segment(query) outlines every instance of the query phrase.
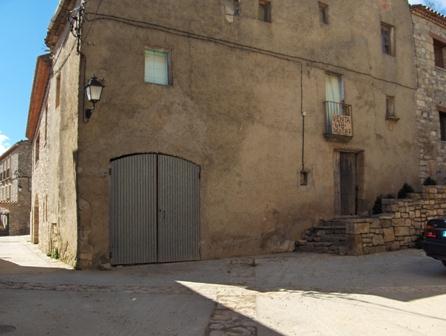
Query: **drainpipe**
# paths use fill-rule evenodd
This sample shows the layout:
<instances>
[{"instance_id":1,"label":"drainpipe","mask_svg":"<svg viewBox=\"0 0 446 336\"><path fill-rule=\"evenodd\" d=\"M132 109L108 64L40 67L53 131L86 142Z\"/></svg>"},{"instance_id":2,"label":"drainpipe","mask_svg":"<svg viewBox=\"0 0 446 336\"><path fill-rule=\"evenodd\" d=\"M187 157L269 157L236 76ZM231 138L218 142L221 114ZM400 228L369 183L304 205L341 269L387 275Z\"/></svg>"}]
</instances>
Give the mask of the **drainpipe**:
<instances>
[{"instance_id":1,"label":"drainpipe","mask_svg":"<svg viewBox=\"0 0 446 336\"><path fill-rule=\"evenodd\" d=\"M302 120L302 141L301 156L301 160L302 166L301 164L300 179L300 186L304 186L308 185L308 172L306 171L305 164L305 123L306 113L303 108L304 104L303 102L304 98L303 77L303 63L301 63L300 74L301 79L300 88L300 109Z\"/></svg>"}]
</instances>

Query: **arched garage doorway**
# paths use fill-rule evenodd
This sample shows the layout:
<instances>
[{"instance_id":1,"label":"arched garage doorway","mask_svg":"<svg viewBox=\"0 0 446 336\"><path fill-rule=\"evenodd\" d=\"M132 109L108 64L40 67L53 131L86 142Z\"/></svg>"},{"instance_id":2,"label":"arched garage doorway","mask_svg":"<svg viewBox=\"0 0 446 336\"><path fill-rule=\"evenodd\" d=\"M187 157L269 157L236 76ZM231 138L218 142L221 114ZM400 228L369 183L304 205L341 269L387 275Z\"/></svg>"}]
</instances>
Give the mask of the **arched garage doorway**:
<instances>
[{"instance_id":1,"label":"arched garage doorway","mask_svg":"<svg viewBox=\"0 0 446 336\"><path fill-rule=\"evenodd\" d=\"M200 259L199 240L199 186L200 168L191 162L175 157L158 154L139 154L120 158L112 161L111 166L111 207L110 211L111 223L110 233L111 255L111 264L116 265L188 261Z\"/></svg>"}]
</instances>

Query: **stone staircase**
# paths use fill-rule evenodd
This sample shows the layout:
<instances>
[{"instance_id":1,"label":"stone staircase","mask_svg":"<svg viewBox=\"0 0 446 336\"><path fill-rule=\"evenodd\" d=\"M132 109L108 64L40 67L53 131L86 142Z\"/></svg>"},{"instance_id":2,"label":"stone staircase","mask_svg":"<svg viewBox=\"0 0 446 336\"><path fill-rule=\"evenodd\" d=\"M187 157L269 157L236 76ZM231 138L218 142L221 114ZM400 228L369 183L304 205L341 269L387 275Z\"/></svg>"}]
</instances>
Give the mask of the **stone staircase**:
<instances>
[{"instance_id":1,"label":"stone staircase","mask_svg":"<svg viewBox=\"0 0 446 336\"><path fill-rule=\"evenodd\" d=\"M321 221L318 226L312 227L305 232L302 240L296 243L296 251L305 252L326 253L343 255L347 254L347 248L346 221L342 219L332 219L334 220Z\"/></svg>"}]
</instances>

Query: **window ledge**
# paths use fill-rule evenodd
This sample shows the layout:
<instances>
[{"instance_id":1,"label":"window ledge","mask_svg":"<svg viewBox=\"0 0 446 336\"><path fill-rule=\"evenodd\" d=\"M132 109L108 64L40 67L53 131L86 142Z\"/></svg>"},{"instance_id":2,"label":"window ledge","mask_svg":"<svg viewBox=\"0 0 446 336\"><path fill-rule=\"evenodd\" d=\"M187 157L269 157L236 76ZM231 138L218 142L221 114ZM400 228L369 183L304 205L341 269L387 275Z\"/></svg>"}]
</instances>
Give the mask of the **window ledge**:
<instances>
[{"instance_id":1,"label":"window ledge","mask_svg":"<svg viewBox=\"0 0 446 336\"><path fill-rule=\"evenodd\" d=\"M446 67L441 67L436 65L435 68L437 70L444 72L446 72Z\"/></svg>"},{"instance_id":2,"label":"window ledge","mask_svg":"<svg viewBox=\"0 0 446 336\"><path fill-rule=\"evenodd\" d=\"M400 120L400 118L396 116L386 116L386 120L396 122Z\"/></svg>"}]
</instances>

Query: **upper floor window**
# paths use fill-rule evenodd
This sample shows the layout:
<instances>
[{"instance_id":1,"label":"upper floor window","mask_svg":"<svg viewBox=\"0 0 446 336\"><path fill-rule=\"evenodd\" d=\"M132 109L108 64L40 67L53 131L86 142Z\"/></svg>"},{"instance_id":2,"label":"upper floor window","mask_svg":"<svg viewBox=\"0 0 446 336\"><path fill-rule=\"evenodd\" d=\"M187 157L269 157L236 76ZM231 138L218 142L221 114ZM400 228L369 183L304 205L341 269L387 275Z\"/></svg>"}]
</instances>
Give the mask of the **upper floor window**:
<instances>
[{"instance_id":1,"label":"upper floor window","mask_svg":"<svg viewBox=\"0 0 446 336\"><path fill-rule=\"evenodd\" d=\"M344 101L344 82L342 76L342 75L335 74L331 73L327 73L326 80L326 101L328 102L339 103L343 103Z\"/></svg>"},{"instance_id":2,"label":"upper floor window","mask_svg":"<svg viewBox=\"0 0 446 336\"><path fill-rule=\"evenodd\" d=\"M446 113L441 111L439 111L440 129L441 141L446 141Z\"/></svg>"},{"instance_id":3,"label":"upper floor window","mask_svg":"<svg viewBox=\"0 0 446 336\"><path fill-rule=\"evenodd\" d=\"M386 119L396 119L395 104L395 97L393 96L386 96Z\"/></svg>"},{"instance_id":4,"label":"upper floor window","mask_svg":"<svg viewBox=\"0 0 446 336\"><path fill-rule=\"evenodd\" d=\"M236 16L240 16L240 0L225 0L224 5L225 17L226 15L226 20L231 23L234 21L234 17Z\"/></svg>"},{"instance_id":5,"label":"upper floor window","mask_svg":"<svg viewBox=\"0 0 446 336\"><path fill-rule=\"evenodd\" d=\"M55 104L56 108L59 107L60 103L60 99L61 85L61 75L59 74L56 79L56 85L55 100Z\"/></svg>"},{"instance_id":6,"label":"upper floor window","mask_svg":"<svg viewBox=\"0 0 446 336\"><path fill-rule=\"evenodd\" d=\"M385 23L381 23L381 39L383 52L388 55L394 56L395 54L394 30L395 30L393 26Z\"/></svg>"},{"instance_id":7,"label":"upper floor window","mask_svg":"<svg viewBox=\"0 0 446 336\"><path fill-rule=\"evenodd\" d=\"M46 106L44 113L44 146L48 145L47 144L48 130L48 107Z\"/></svg>"},{"instance_id":8,"label":"upper floor window","mask_svg":"<svg viewBox=\"0 0 446 336\"><path fill-rule=\"evenodd\" d=\"M446 54L446 43L443 42L438 40L434 39L433 45L434 47L434 51L435 65L438 67L445 68L445 64L446 64L445 60Z\"/></svg>"},{"instance_id":9,"label":"upper floor window","mask_svg":"<svg viewBox=\"0 0 446 336\"><path fill-rule=\"evenodd\" d=\"M37 164L39 160L40 154L40 134L38 134L36 138L35 145L35 150L34 148L35 154L35 164Z\"/></svg>"},{"instance_id":10,"label":"upper floor window","mask_svg":"<svg viewBox=\"0 0 446 336\"><path fill-rule=\"evenodd\" d=\"M170 52L162 50L151 49L145 51L145 82L154 84L163 85L172 85L171 64L171 57Z\"/></svg>"},{"instance_id":11,"label":"upper floor window","mask_svg":"<svg viewBox=\"0 0 446 336\"><path fill-rule=\"evenodd\" d=\"M320 22L323 24L329 24L329 14L328 9L329 11L329 7L327 4L320 2L319 3L319 8L320 18Z\"/></svg>"},{"instance_id":12,"label":"upper floor window","mask_svg":"<svg viewBox=\"0 0 446 336\"><path fill-rule=\"evenodd\" d=\"M271 22L272 20L272 9L271 2L267 0L259 0L258 13L258 19L265 22Z\"/></svg>"}]
</instances>

